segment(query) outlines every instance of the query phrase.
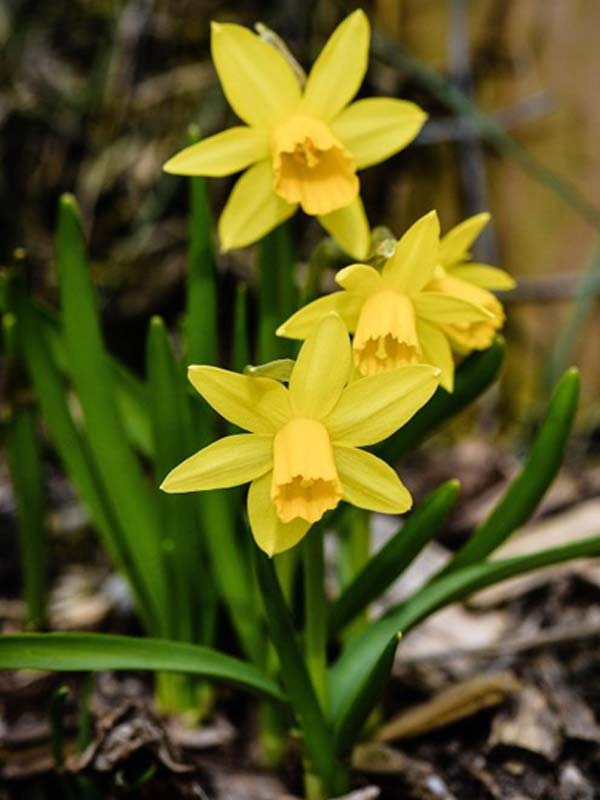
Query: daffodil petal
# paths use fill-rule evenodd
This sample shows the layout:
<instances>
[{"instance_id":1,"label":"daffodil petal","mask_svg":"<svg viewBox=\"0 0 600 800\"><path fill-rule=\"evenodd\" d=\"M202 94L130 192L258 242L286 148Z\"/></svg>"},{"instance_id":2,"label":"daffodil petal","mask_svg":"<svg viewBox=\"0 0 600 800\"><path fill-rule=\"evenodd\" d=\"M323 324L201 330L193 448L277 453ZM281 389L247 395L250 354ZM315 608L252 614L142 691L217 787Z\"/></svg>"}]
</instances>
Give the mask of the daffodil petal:
<instances>
[{"instance_id":1,"label":"daffodil petal","mask_svg":"<svg viewBox=\"0 0 600 800\"><path fill-rule=\"evenodd\" d=\"M348 104L358 91L367 69L370 31L369 21L364 12L359 9L351 14L338 26L329 39L312 67L306 83L302 105L308 111L327 121L332 119Z\"/></svg>"},{"instance_id":2,"label":"daffodil petal","mask_svg":"<svg viewBox=\"0 0 600 800\"><path fill-rule=\"evenodd\" d=\"M188 377L193 386L216 411L227 420L243 429L259 434L273 434L289 420L291 412L288 392L282 384L272 379L247 376L216 367L200 365L188 367Z\"/></svg>"},{"instance_id":3,"label":"daffodil petal","mask_svg":"<svg viewBox=\"0 0 600 800\"><path fill-rule=\"evenodd\" d=\"M422 292L413 299L418 318L425 319L437 324L459 324L494 319L494 314L482 306L452 295L441 292Z\"/></svg>"},{"instance_id":4,"label":"daffodil petal","mask_svg":"<svg viewBox=\"0 0 600 800\"><path fill-rule=\"evenodd\" d=\"M237 126L207 138L184 149L167 161L163 168L165 172L182 175L205 176L222 176L239 172L254 163L267 158L269 153L266 129Z\"/></svg>"},{"instance_id":5,"label":"daffodil petal","mask_svg":"<svg viewBox=\"0 0 600 800\"><path fill-rule=\"evenodd\" d=\"M290 378L289 389L292 404L295 414L313 419L323 419L335 406L349 377L352 362L351 349L347 328L339 315L331 312L323 318L305 341L300 351Z\"/></svg>"},{"instance_id":6,"label":"daffodil petal","mask_svg":"<svg viewBox=\"0 0 600 800\"><path fill-rule=\"evenodd\" d=\"M336 136L353 155L357 169L362 169L381 162L404 148L416 137L427 118L427 114L417 105L411 102L392 98L367 98L356 102L344 109L331 124L332 130Z\"/></svg>"},{"instance_id":7,"label":"daffodil petal","mask_svg":"<svg viewBox=\"0 0 600 800\"><path fill-rule=\"evenodd\" d=\"M440 385L449 392L453 392L454 384L454 361L449 341L445 333L438 328L418 318L417 323L417 331L422 350L422 358L425 363L433 365L441 370L439 378Z\"/></svg>"},{"instance_id":8,"label":"daffodil petal","mask_svg":"<svg viewBox=\"0 0 600 800\"><path fill-rule=\"evenodd\" d=\"M470 217L453 228L446 234L442 238L440 244L440 263L445 267L465 259L472 244L488 222L491 216L488 212L483 212Z\"/></svg>"},{"instance_id":9,"label":"daffodil petal","mask_svg":"<svg viewBox=\"0 0 600 800\"><path fill-rule=\"evenodd\" d=\"M238 180L233 188L219 221L219 237L223 251L241 247L255 242L293 214L297 208L297 204L290 204L273 192L273 175L271 161L261 161L249 168Z\"/></svg>"},{"instance_id":10,"label":"daffodil petal","mask_svg":"<svg viewBox=\"0 0 600 800\"><path fill-rule=\"evenodd\" d=\"M280 118L297 106L301 97L300 86L290 65L279 51L246 28L235 24L222 24L213 22L211 29L211 48L213 61L226 97L233 110L246 124L259 126L267 125Z\"/></svg>"},{"instance_id":11,"label":"daffodil petal","mask_svg":"<svg viewBox=\"0 0 600 800\"><path fill-rule=\"evenodd\" d=\"M452 276L473 284L483 289L508 291L512 289L516 286L516 282L509 273L503 270L489 265L471 262L448 268L448 274Z\"/></svg>"},{"instance_id":12,"label":"daffodil petal","mask_svg":"<svg viewBox=\"0 0 600 800\"><path fill-rule=\"evenodd\" d=\"M226 437L218 440L182 462L167 475L160 488L164 491L170 493L201 491L231 487L251 481L272 469L273 461L273 437L254 434L240 434Z\"/></svg>"},{"instance_id":13,"label":"daffodil petal","mask_svg":"<svg viewBox=\"0 0 600 800\"><path fill-rule=\"evenodd\" d=\"M414 223L398 242L394 254L386 263L383 268L382 273L384 280L394 288L411 294L419 292L431 279L438 261L439 239L439 220L435 211L431 211Z\"/></svg>"},{"instance_id":14,"label":"daffodil petal","mask_svg":"<svg viewBox=\"0 0 600 800\"><path fill-rule=\"evenodd\" d=\"M334 458L342 486L344 500L360 508L387 514L402 514L412 507L412 497L394 470L385 462L368 452L349 447L335 446L334 451Z\"/></svg>"},{"instance_id":15,"label":"daffodil petal","mask_svg":"<svg viewBox=\"0 0 600 800\"><path fill-rule=\"evenodd\" d=\"M400 428L426 403L435 391L438 385L437 370L431 366L421 364L401 367L357 380L345 388L339 401L325 422L333 442L354 446L368 446L383 440Z\"/></svg>"},{"instance_id":16,"label":"daffodil petal","mask_svg":"<svg viewBox=\"0 0 600 800\"><path fill-rule=\"evenodd\" d=\"M380 288L382 283L380 272L373 267L363 264L352 264L338 271L335 277L335 281L347 291L364 296Z\"/></svg>"},{"instance_id":17,"label":"daffodil petal","mask_svg":"<svg viewBox=\"0 0 600 800\"><path fill-rule=\"evenodd\" d=\"M344 291L337 291L322 297L308 304L300 309L278 328L276 332L278 336L295 339L305 339L323 317L332 312L339 314L350 332L355 329L363 300L361 296Z\"/></svg>"},{"instance_id":18,"label":"daffodil petal","mask_svg":"<svg viewBox=\"0 0 600 800\"><path fill-rule=\"evenodd\" d=\"M358 260L366 258L370 243L370 229L361 198L357 196L355 200L347 206L325 215L317 217L325 229L347 253Z\"/></svg>"},{"instance_id":19,"label":"daffodil petal","mask_svg":"<svg viewBox=\"0 0 600 800\"><path fill-rule=\"evenodd\" d=\"M282 522L277 515L275 506L271 498L272 471L251 482L248 494L247 505L250 526L256 543L267 555L272 556L289 549L304 537L310 527L310 523L300 518L295 519L288 523Z\"/></svg>"}]
</instances>

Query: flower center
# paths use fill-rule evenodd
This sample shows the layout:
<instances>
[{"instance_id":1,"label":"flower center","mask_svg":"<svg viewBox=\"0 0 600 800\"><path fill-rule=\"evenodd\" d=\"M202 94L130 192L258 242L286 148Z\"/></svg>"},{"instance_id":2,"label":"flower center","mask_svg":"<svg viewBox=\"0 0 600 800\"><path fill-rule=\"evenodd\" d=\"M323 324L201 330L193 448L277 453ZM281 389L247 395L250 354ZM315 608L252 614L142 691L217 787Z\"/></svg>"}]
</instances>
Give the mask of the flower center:
<instances>
[{"instance_id":1,"label":"flower center","mask_svg":"<svg viewBox=\"0 0 600 800\"><path fill-rule=\"evenodd\" d=\"M342 498L342 489L335 465L329 434L323 424L315 420L300 418L294 418L278 431L274 439L274 464L271 497L279 517L283 522L289 522L296 518L301 518L311 523L318 521L328 509L334 509Z\"/></svg>"},{"instance_id":2,"label":"flower center","mask_svg":"<svg viewBox=\"0 0 600 800\"><path fill-rule=\"evenodd\" d=\"M321 121L307 116L296 115L289 118L273 131L271 144L272 150L275 192L289 203L299 203L307 214L324 215L350 204L358 196L359 184L353 157L333 135L328 126Z\"/></svg>"},{"instance_id":3,"label":"flower center","mask_svg":"<svg viewBox=\"0 0 600 800\"><path fill-rule=\"evenodd\" d=\"M362 375L373 375L400 366L419 363L422 355L416 329L416 318L413 304L408 296L392 290L386 289L369 296L361 309L353 342L354 362Z\"/></svg>"}]
</instances>

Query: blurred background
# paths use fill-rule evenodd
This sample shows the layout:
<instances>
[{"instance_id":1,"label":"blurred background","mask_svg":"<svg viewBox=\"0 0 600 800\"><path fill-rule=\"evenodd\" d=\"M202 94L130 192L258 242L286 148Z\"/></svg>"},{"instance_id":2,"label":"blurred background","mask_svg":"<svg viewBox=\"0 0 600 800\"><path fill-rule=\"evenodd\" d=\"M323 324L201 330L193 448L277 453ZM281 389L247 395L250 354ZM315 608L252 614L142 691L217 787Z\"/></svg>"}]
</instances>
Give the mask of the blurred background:
<instances>
[{"instance_id":1,"label":"blurred background","mask_svg":"<svg viewBox=\"0 0 600 800\"><path fill-rule=\"evenodd\" d=\"M508 298L510 350L502 390L507 425L535 412L561 368L573 361L584 369L583 423L589 432L597 427L598 405L593 403L600 381L596 342L600 331L596 293L600 283L600 252L595 239L600 226L600 114L595 98L600 67L600 3L593 0L378 0L364 4L375 31L369 73L361 91L406 97L422 104L431 117L416 143L387 163L361 175L371 225L386 224L397 234L435 205L445 230L471 213L489 208L494 221L478 245L477 257L502 266L519 279L520 287ZM0 145L3 167L0 179L0 245L2 262L7 264L18 246L26 249L36 291L52 303L55 292L52 239L58 198L63 191L73 191L81 206L97 283L102 295L109 346L138 371L141 367L147 319L156 312L173 322L181 310L185 256L187 193L183 180L161 173L162 163L185 143L188 125L195 122L206 136L233 123L209 59L209 20L234 21L250 26L260 20L284 36L303 65L309 64L331 30L357 4L320 0L220 2L213 0L58 0L3 0L0 4ZM224 288L223 326L227 329L227 273L251 272L253 252L247 249L221 259ZM320 234L305 218L294 220L299 259L306 259ZM211 201L216 216L233 180L210 181Z\"/></svg>"}]
</instances>

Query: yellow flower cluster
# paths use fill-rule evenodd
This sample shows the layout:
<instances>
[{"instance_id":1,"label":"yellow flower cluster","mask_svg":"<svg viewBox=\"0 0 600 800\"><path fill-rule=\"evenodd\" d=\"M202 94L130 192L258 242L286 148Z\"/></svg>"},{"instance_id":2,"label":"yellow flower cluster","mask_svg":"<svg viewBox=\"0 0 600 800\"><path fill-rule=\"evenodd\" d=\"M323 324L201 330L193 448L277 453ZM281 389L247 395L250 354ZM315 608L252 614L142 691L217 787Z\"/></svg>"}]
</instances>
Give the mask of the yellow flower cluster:
<instances>
[{"instance_id":1,"label":"yellow flower cluster","mask_svg":"<svg viewBox=\"0 0 600 800\"><path fill-rule=\"evenodd\" d=\"M304 341L288 381L239 374L211 366L190 366L189 378L194 387L219 414L248 433L224 437L172 469L160 488L171 493L225 488L249 482L248 517L257 544L271 556L295 545L315 522L342 500L368 510L400 515L411 507L412 499L393 468L362 448L382 441L404 425L429 399L439 385L453 391L455 355L489 347L504 321L503 308L491 291L512 289L513 279L502 270L472 261L469 250L490 216L484 213L473 216L441 236L438 216L434 210L421 218L399 240L381 268L358 262L339 270L335 278L341 289L304 306L279 327L278 335ZM418 106L405 101L381 98L352 101L368 67L369 24L364 12L356 11L337 28L310 71L304 88L281 51L238 25L212 25L212 54L226 97L246 126L234 127L190 147L173 157L164 168L179 174L220 176L246 169L236 183L218 224L223 250L254 242L300 208L316 218L352 257L366 260L371 234L360 198L357 171L379 162L406 146L417 135L427 116Z\"/></svg>"}]
</instances>

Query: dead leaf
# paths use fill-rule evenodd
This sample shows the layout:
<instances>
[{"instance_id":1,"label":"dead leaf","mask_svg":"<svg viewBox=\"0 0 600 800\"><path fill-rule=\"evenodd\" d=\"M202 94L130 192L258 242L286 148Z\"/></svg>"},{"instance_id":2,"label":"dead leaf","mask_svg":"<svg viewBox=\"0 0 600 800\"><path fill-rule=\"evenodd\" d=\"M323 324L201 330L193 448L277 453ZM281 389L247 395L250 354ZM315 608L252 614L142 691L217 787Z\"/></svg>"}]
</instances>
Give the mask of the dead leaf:
<instances>
[{"instance_id":1,"label":"dead leaf","mask_svg":"<svg viewBox=\"0 0 600 800\"><path fill-rule=\"evenodd\" d=\"M472 715L486 708L498 705L519 689L520 685L512 672L500 672L478 675L451 686L427 701L402 712L380 728L375 736L379 742L386 742L418 736L431 730L435 730Z\"/></svg>"}]
</instances>

